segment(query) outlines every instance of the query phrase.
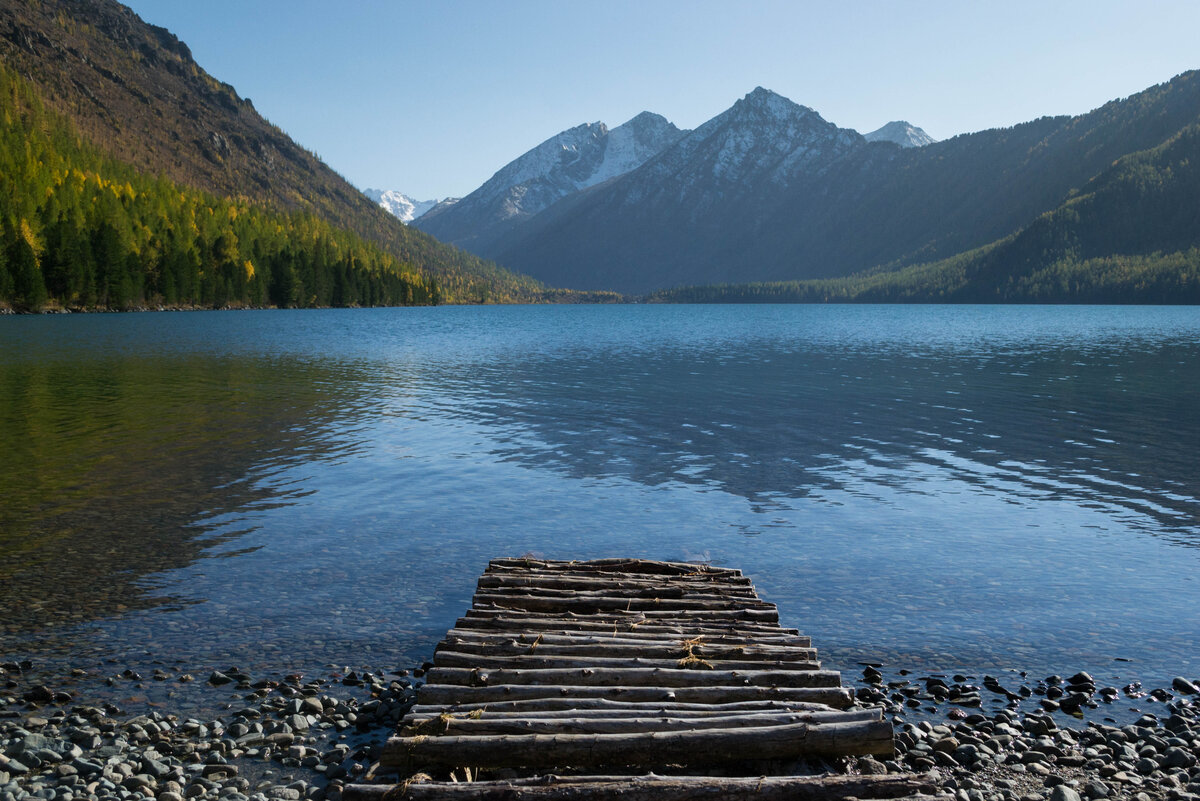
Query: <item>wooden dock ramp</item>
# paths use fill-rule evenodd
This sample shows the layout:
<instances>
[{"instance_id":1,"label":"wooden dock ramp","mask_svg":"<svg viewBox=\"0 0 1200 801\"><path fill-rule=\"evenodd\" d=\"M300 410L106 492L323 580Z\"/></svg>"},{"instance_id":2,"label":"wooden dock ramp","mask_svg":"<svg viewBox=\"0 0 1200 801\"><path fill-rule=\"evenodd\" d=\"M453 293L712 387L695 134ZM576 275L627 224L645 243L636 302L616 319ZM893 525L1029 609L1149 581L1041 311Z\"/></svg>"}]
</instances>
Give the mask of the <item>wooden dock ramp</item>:
<instances>
[{"instance_id":1,"label":"wooden dock ramp","mask_svg":"<svg viewBox=\"0 0 1200 801\"><path fill-rule=\"evenodd\" d=\"M760 599L749 579L736 569L632 559L610 559L576 562L509 558L493 560L479 580L472 607L442 639L414 705L369 775L377 783L350 785L345 792L346 801L441 799L894 799L936 792L931 776L845 774L846 757L893 755L892 727L879 709L851 709L853 698L836 671L822 670L809 637L779 625L777 607Z\"/></svg>"}]
</instances>

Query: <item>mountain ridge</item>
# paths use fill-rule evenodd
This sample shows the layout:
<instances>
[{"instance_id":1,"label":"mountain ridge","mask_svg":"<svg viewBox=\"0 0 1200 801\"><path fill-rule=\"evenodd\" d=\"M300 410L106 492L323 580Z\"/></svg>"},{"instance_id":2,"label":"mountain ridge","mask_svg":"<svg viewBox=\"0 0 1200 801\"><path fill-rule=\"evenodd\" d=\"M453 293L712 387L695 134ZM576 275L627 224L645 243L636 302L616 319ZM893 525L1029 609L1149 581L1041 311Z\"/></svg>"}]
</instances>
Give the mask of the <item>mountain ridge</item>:
<instances>
[{"instance_id":1,"label":"mountain ridge","mask_svg":"<svg viewBox=\"0 0 1200 801\"><path fill-rule=\"evenodd\" d=\"M718 120L738 119L738 105L779 104L767 92L753 93L631 173L550 206L484 252L500 262L555 284L588 288L605 286L633 294L677 285L822 278L929 262L980 247L1015 231L1051 209L1121 156L1157 145L1200 116L1200 82L1193 71L1077 116L1045 117L1008 128L965 134L920 147L902 148L886 142L869 142L852 130L817 147L817 139L787 158L764 144L743 174L750 180L730 183L699 144ZM759 134L732 131L727 153L749 152L743 145Z\"/></svg>"},{"instance_id":2,"label":"mountain ridge","mask_svg":"<svg viewBox=\"0 0 1200 801\"><path fill-rule=\"evenodd\" d=\"M513 274L473 254L452 248L397 221L256 111L233 87L214 78L194 61L189 47L166 29L146 23L135 12L113 0L42 0L0 4L0 59L36 85L47 107L69 118L80 134L105 152L149 175L161 174L183 185L222 197L244 197L283 212L308 212L381 246L403 263L436 276L446 299L471 300L482 296L533 299L543 289L537 281Z\"/></svg>"},{"instance_id":3,"label":"mountain ridge","mask_svg":"<svg viewBox=\"0 0 1200 801\"><path fill-rule=\"evenodd\" d=\"M543 141L503 167L477 189L453 204L440 204L414 222L415 226L445 241L476 251L486 250L526 219L539 213L563 198L619 176L643 163L682 134L677 128L660 115L644 111L612 130L602 122L585 123L563 131Z\"/></svg>"},{"instance_id":4,"label":"mountain ridge","mask_svg":"<svg viewBox=\"0 0 1200 801\"><path fill-rule=\"evenodd\" d=\"M655 293L648 298L651 302L701 302L1034 303L1109 303L1200 304L1200 123L1186 127L1161 145L1122 157L1051 211L1041 215L1017 232L982 247L934 262L918 264L892 271L876 271L834 279L679 288Z\"/></svg>"}]
</instances>

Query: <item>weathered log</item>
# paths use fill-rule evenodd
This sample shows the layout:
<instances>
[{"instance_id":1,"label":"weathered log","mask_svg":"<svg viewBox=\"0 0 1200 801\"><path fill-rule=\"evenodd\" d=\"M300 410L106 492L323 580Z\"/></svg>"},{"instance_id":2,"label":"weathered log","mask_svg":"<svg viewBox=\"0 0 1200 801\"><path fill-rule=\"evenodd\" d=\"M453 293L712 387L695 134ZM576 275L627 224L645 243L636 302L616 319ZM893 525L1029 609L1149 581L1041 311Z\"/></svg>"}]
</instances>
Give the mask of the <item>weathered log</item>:
<instances>
[{"instance_id":1,"label":"weathered log","mask_svg":"<svg viewBox=\"0 0 1200 801\"><path fill-rule=\"evenodd\" d=\"M646 610L656 612L681 612L689 616L694 613L774 612L777 621L776 605L752 599L730 598L694 598L690 595L675 597L644 597L604 595L598 594L556 596L510 591L497 592L477 592L472 599L475 607L494 607L502 609L518 609L531 611L572 612L579 614L594 614L611 610L627 612Z\"/></svg>"},{"instance_id":2,"label":"weathered log","mask_svg":"<svg viewBox=\"0 0 1200 801\"><path fill-rule=\"evenodd\" d=\"M486 654L441 650L437 651L434 658L435 667L452 667L474 669L543 669L600 667L657 668L664 669L677 668L701 670L780 670L811 671L820 670L820 663L813 661L757 660L727 660L704 658L679 649L673 657L656 659L636 656L608 657L586 655L561 655L537 649L535 653L511 654Z\"/></svg>"},{"instance_id":3,"label":"weathered log","mask_svg":"<svg viewBox=\"0 0 1200 801\"><path fill-rule=\"evenodd\" d=\"M401 736L432 735L470 736L522 734L608 734L679 730L720 729L784 725L795 723L822 724L864 722L864 720L844 713L811 713L780 711L760 711L726 715L657 716L653 715L602 717L576 714L572 717L453 716L449 715L406 717L400 732Z\"/></svg>"},{"instance_id":4,"label":"weathered log","mask_svg":"<svg viewBox=\"0 0 1200 801\"><path fill-rule=\"evenodd\" d=\"M435 667L426 674L427 684L476 687L492 685L519 685L665 687L677 688L715 685L730 686L791 687L841 687L841 676L838 671L818 670L799 671L787 670L692 670L681 668L614 668L606 667L478 670L455 667Z\"/></svg>"},{"instance_id":5,"label":"weathered log","mask_svg":"<svg viewBox=\"0 0 1200 801\"><path fill-rule=\"evenodd\" d=\"M471 710L450 706L414 706L401 724L409 725L414 721L446 716L486 720L547 719L579 719L682 718L729 717L744 715L764 715L777 714L801 716L804 721L835 722L882 720L882 708L836 710L822 705L772 702L745 702L741 704L717 705L696 705L614 704L608 707L596 708L523 709L518 706L515 711L501 711L492 706L474 705L477 709Z\"/></svg>"},{"instance_id":6,"label":"weathered log","mask_svg":"<svg viewBox=\"0 0 1200 801\"><path fill-rule=\"evenodd\" d=\"M571 711L590 712L644 711L679 715L689 712L716 714L748 710L780 710L817 712L842 711L830 705L818 702L789 700L761 700L690 702L666 699L642 700L624 699L618 700L601 696L587 697L538 697L522 699L469 702L450 701L442 703L419 701L410 710L410 715L463 714L479 710L487 714ZM863 719L881 719L880 708L866 710L874 716Z\"/></svg>"},{"instance_id":7,"label":"weathered log","mask_svg":"<svg viewBox=\"0 0 1200 801\"><path fill-rule=\"evenodd\" d=\"M528 633L499 630L450 629L442 642L454 645L453 650L459 650L458 646L473 643L486 647L540 648L557 647L622 647L659 649L691 646L698 649L713 649L713 655L737 651L751 655L781 655L799 659L816 659L817 652L808 636L776 635L775 639L763 642L756 636L740 636L728 633L704 634L693 637L669 632L645 632L640 628L630 632L564 631L543 631Z\"/></svg>"},{"instance_id":8,"label":"weathered log","mask_svg":"<svg viewBox=\"0 0 1200 801\"><path fill-rule=\"evenodd\" d=\"M466 616L490 616L510 614L522 614L531 617L584 617L598 619L626 620L644 618L672 619L676 622L685 623L694 620L744 620L772 624L777 623L777 608L772 604L761 604L750 606L738 606L720 603L700 602L694 605L675 608L659 608L670 602L665 601L661 604L641 603L636 599L613 599L613 603L602 608L590 601L536 609L501 605L510 603L521 598L515 595L510 598L493 599L476 597L475 604L466 611ZM629 603L645 608L627 608ZM540 599L530 599L536 602Z\"/></svg>"},{"instance_id":9,"label":"weathered log","mask_svg":"<svg viewBox=\"0 0 1200 801\"><path fill-rule=\"evenodd\" d=\"M612 622L617 624L645 622L667 622L690 625L704 625L714 623L752 622L763 624L778 624L778 611L773 608L712 609L662 610L649 608L632 610L613 608L595 611L582 611L574 613L576 618L580 617L589 618L595 622ZM526 610L510 606L484 605L478 603L466 612L466 618L517 617L532 620L571 620L572 611L565 609L543 610ZM580 610L588 608L581 605Z\"/></svg>"},{"instance_id":10,"label":"weathered log","mask_svg":"<svg viewBox=\"0 0 1200 801\"><path fill-rule=\"evenodd\" d=\"M504 584L497 586L488 586L481 583L475 590L486 595L508 595L537 596L549 598L579 598L602 597L639 598L696 598L708 601L762 601L751 588L740 589L710 584L654 584L631 586L609 582L596 582L592 584L559 588L537 584Z\"/></svg>"},{"instance_id":11,"label":"weathered log","mask_svg":"<svg viewBox=\"0 0 1200 801\"><path fill-rule=\"evenodd\" d=\"M437 684L426 684L418 690L417 699L420 704L466 704L542 698L567 698L574 699L607 698L615 700L641 702L722 703L759 700L802 701L824 704L837 708L845 708L851 704L851 690L839 687L816 687L712 686L664 688L660 687L619 686L505 685L481 687Z\"/></svg>"},{"instance_id":12,"label":"weathered log","mask_svg":"<svg viewBox=\"0 0 1200 801\"><path fill-rule=\"evenodd\" d=\"M542 569L570 572L613 573L625 573L659 575L679 575L700 574L742 576L741 569L715 567L711 565L625 558L608 558L583 561L545 560L518 558L496 558L489 561L488 572L509 569L525 570Z\"/></svg>"},{"instance_id":13,"label":"weathered log","mask_svg":"<svg viewBox=\"0 0 1200 801\"><path fill-rule=\"evenodd\" d=\"M723 777L594 777L590 776L540 777L536 779L461 783L414 783L395 788L389 785L348 785L342 795L348 801L382 801L385 792L397 791L388 797L389 801L433 801L437 799L472 801L511 801L516 798L545 801L587 801L613 799L625 801L689 801L694 798L709 801L739 801L750 798L760 801L841 801L853 798L899 801L948 801L953 795L936 794L936 784L933 780L901 774L883 776ZM908 787L917 787L916 791L906 792Z\"/></svg>"},{"instance_id":14,"label":"weathered log","mask_svg":"<svg viewBox=\"0 0 1200 801\"><path fill-rule=\"evenodd\" d=\"M627 588L598 582L587 587L552 588L530 585L478 586L476 596L534 597L548 599L554 598L571 600L586 599L655 599L660 601L686 599L724 604L731 603L765 605L763 601L748 588L745 594L734 594L719 587L687 587L680 585L668 585Z\"/></svg>"},{"instance_id":15,"label":"weathered log","mask_svg":"<svg viewBox=\"0 0 1200 801\"><path fill-rule=\"evenodd\" d=\"M577 768L606 765L659 765L679 762L713 764L747 760L792 759L815 756L876 755L893 756L892 728L888 720L829 724L800 723L740 729L711 729L621 734L599 734L395 737L389 740L379 760L384 767L408 770L433 765L451 766L466 765L485 768L570 766Z\"/></svg>"},{"instance_id":16,"label":"weathered log","mask_svg":"<svg viewBox=\"0 0 1200 801\"><path fill-rule=\"evenodd\" d=\"M534 587L544 589L588 589L611 588L626 590L662 588L660 587L695 589L707 592L736 593L747 595L755 595L754 586L749 578L720 578L705 576L677 576L621 578L608 575L566 574L559 572L546 572L534 574L502 574L484 573L477 582L479 588L512 587Z\"/></svg>"},{"instance_id":17,"label":"weathered log","mask_svg":"<svg viewBox=\"0 0 1200 801\"><path fill-rule=\"evenodd\" d=\"M516 630L541 631L563 635L574 633L604 633L626 637L636 636L645 639L656 639L661 636L688 638L699 636L733 636L764 643L783 642L798 645L810 644L810 640L796 629L782 628L774 624L763 624L747 621L721 622L693 622L665 621L655 622L645 619L602 621L585 617L547 618L543 616L527 616L518 614L502 616L472 616L459 618L455 623L455 630L492 631L512 631Z\"/></svg>"},{"instance_id":18,"label":"weathered log","mask_svg":"<svg viewBox=\"0 0 1200 801\"><path fill-rule=\"evenodd\" d=\"M602 799L620 799L624 801L690 801L695 798L710 801L741 801L752 797L756 801L842 801L846 799L891 799L895 801L916 797L933 801L931 794L938 791L938 778L931 774L711 777L689 776L542 776L526 779L461 783L414 782L400 788L389 785L347 785L343 795L346 801L382 801L388 792L388 801L510 801L517 798L541 801L590 801Z\"/></svg>"},{"instance_id":19,"label":"weathered log","mask_svg":"<svg viewBox=\"0 0 1200 801\"><path fill-rule=\"evenodd\" d=\"M758 663L766 662L795 664L806 663L817 664L815 649L786 648L770 649L756 647L742 648L619 643L608 642L589 645L571 645L518 643L512 640L487 642L456 638L443 640L435 653L435 661L444 652L497 658L540 655L567 658L587 659L594 656L601 659L635 658L644 659L673 660L693 656L711 661Z\"/></svg>"}]
</instances>

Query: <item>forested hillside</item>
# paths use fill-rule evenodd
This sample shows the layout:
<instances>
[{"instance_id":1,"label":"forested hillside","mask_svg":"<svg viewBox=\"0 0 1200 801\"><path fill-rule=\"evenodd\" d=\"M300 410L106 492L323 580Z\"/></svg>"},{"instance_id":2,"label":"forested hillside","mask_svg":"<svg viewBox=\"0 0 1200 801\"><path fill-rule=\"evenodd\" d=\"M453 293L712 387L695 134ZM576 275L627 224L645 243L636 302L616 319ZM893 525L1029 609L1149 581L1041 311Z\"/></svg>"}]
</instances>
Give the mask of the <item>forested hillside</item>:
<instances>
[{"instance_id":1,"label":"forested hillside","mask_svg":"<svg viewBox=\"0 0 1200 801\"><path fill-rule=\"evenodd\" d=\"M838 279L689 287L657 293L651 299L663 302L958 302L1200 303L1200 124L1185 128L1160 146L1123 157L1054 210L1039 217L1019 232L979 249L942 260L893 271L878 271Z\"/></svg>"},{"instance_id":2,"label":"forested hillside","mask_svg":"<svg viewBox=\"0 0 1200 801\"><path fill-rule=\"evenodd\" d=\"M128 175L165 176L178 186L200 191L208 198L237 198L219 204L283 219L306 219L311 230L324 225L333 237L338 229L351 232L424 281L437 284L441 299L447 302L528 301L545 299L542 285L403 225L257 113L250 101L197 66L187 46L165 29L148 24L114 0L25 0L0 4L0 62L31 83L45 107L71 122L72 137L95 146L97 152L111 157L104 168L110 172L125 164L137 170ZM290 250L304 253L296 268L304 272L303 258L320 258L299 239L293 239ZM149 275L157 268L142 265Z\"/></svg>"},{"instance_id":3,"label":"forested hillside","mask_svg":"<svg viewBox=\"0 0 1200 801\"><path fill-rule=\"evenodd\" d=\"M151 178L101 153L77 134L65 119L45 109L34 87L0 64L0 302L22 310L45 307L122 309L149 304L215 307L231 305L324 306L430 304L442 299L436 279L416 272L373 243L336 228L310 213L269 211L242 198L219 198L163 178Z\"/></svg>"}]
</instances>

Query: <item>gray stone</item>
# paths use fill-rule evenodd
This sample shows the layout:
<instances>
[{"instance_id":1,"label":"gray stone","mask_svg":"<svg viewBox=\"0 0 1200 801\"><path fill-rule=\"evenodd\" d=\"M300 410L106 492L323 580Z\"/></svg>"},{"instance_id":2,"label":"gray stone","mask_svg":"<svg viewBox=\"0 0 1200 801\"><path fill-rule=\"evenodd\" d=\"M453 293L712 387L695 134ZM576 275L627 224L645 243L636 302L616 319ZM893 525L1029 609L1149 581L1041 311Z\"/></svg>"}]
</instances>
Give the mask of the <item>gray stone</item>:
<instances>
[{"instance_id":1,"label":"gray stone","mask_svg":"<svg viewBox=\"0 0 1200 801\"><path fill-rule=\"evenodd\" d=\"M1186 750L1177 746L1172 746L1167 749L1164 755L1162 765L1165 768L1190 768L1196 765L1197 761L1196 757Z\"/></svg>"},{"instance_id":2,"label":"gray stone","mask_svg":"<svg viewBox=\"0 0 1200 801\"><path fill-rule=\"evenodd\" d=\"M979 760L979 749L976 745L970 744L962 744L953 753L955 760L962 764L969 765Z\"/></svg>"},{"instance_id":3,"label":"gray stone","mask_svg":"<svg viewBox=\"0 0 1200 801\"><path fill-rule=\"evenodd\" d=\"M35 733L28 733L23 736L15 752L21 754L35 753L40 750L50 748L52 744L51 739L41 734Z\"/></svg>"},{"instance_id":4,"label":"gray stone","mask_svg":"<svg viewBox=\"0 0 1200 801\"><path fill-rule=\"evenodd\" d=\"M858 768L863 775L881 775L887 773L887 767L882 763L870 757L860 757L857 761ZM307 788L295 788L302 791Z\"/></svg>"},{"instance_id":5,"label":"gray stone","mask_svg":"<svg viewBox=\"0 0 1200 801\"><path fill-rule=\"evenodd\" d=\"M1081 801L1080 795L1072 788L1065 784L1059 784L1052 789L1049 797L1049 801Z\"/></svg>"},{"instance_id":6,"label":"gray stone","mask_svg":"<svg viewBox=\"0 0 1200 801\"><path fill-rule=\"evenodd\" d=\"M933 750L949 754L957 750L961 744L956 738L947 736L936 741L932 746Z\"/></svg>"},{"instance_id":7,"label":"gray stone","mask_svg":"<svg viewBox=\"0 0 1200 801\"><path fill-rule=\"evenodd\" d=\"M1175 691L1183 694L1192 695L1200 693L1200 689L1192 682L1182 677L1175 677L1172 681L1172 687Z\"/></svg>"}]
</instances>

